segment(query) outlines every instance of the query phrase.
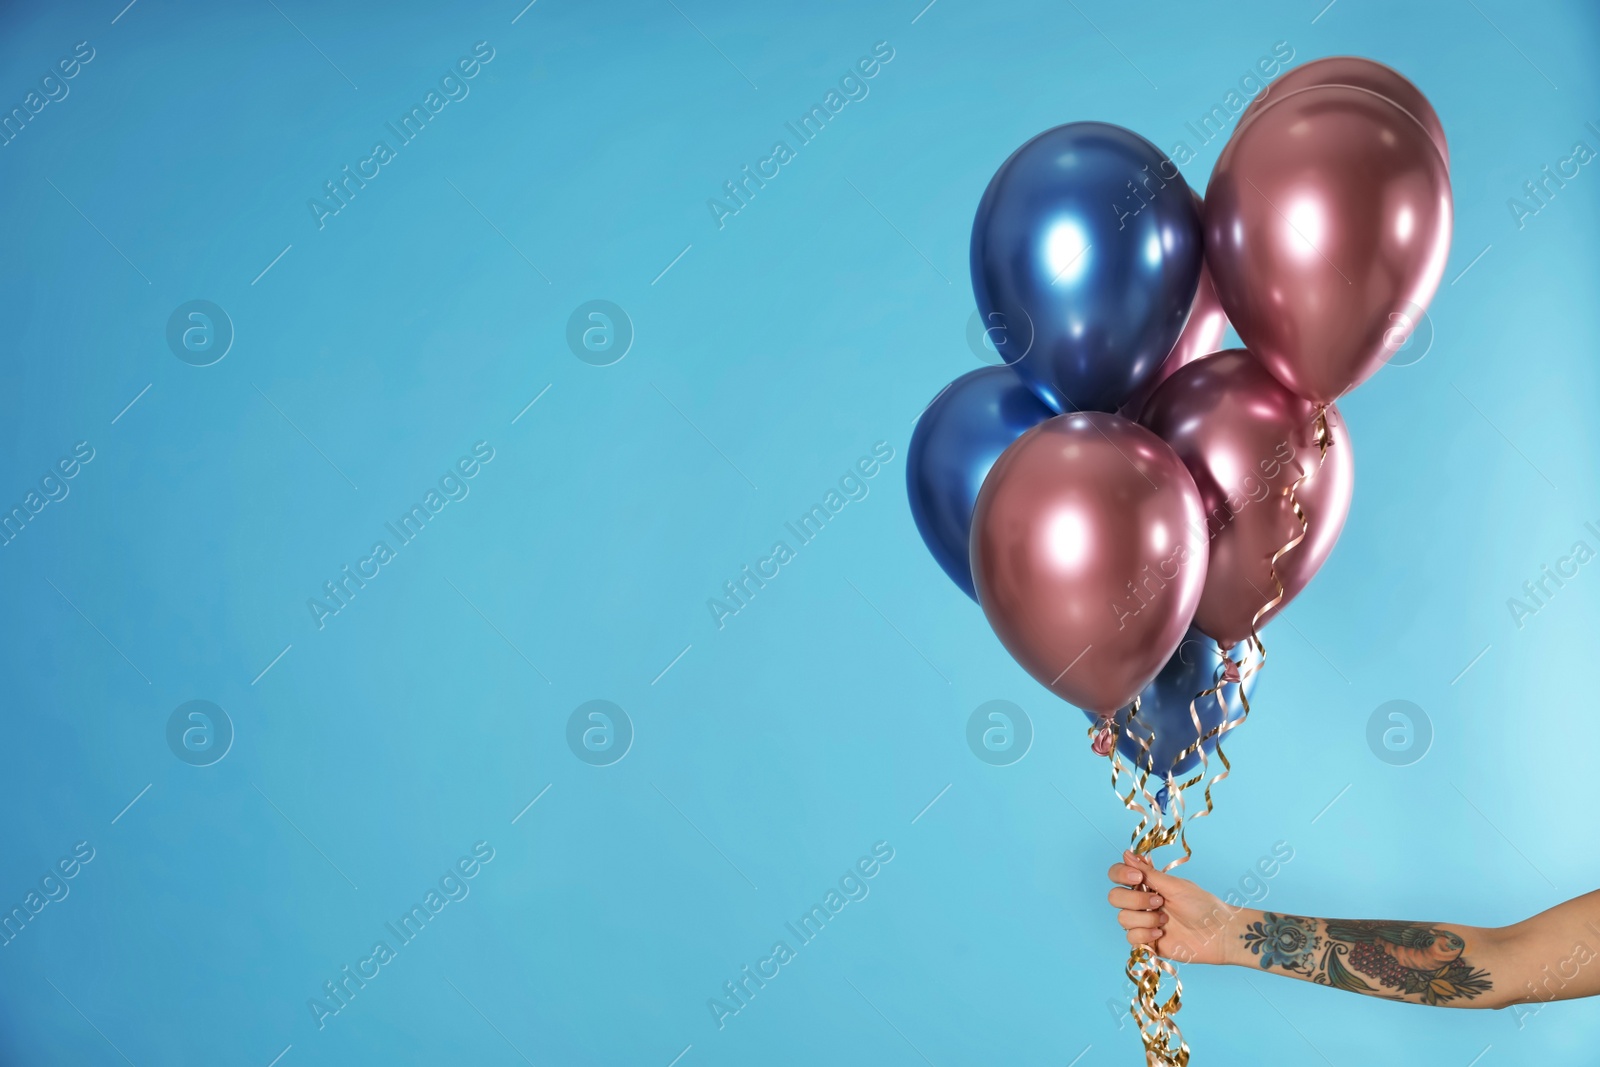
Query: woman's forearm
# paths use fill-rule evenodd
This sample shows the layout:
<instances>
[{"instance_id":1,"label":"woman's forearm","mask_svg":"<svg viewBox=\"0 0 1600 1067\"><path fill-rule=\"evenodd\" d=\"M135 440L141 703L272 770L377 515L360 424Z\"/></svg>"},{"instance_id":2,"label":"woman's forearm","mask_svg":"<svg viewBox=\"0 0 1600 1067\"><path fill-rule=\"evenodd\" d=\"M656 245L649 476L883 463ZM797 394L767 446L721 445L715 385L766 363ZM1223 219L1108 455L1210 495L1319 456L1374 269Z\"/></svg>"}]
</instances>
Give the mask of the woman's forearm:
<instances>
[{"instance_id":1,"label":"woman's forearm","mask_svg":"<svg viewBox=\"0 0 1600 1067\"><path fill-rule=\"evenodd\" d=\"M1412 1003L1458 1007L1496 1007L1511 1002L1502 995L1506 976L1500 972L1500 931L1455 925L1378 920L1338 920L1247 910L1235 916L1224 946L1225 961L1361 994Z\"/></svg>"},{"instance_id":2,"label":"woman's forearm","mask_svg":"<svg viewBox=\"0 0 1600 1067\"><path fill-rule=\"evenodd\" d=\"M1360 994L1435 1006L1488 1008L1600 994L1600 895L1598 891L1565 903L1513 926L1501 928L1380 920L1338 920L1245 910L1233 917L1224 938L1225 962L1282 974Z\"/></svg>"}]
</instances>

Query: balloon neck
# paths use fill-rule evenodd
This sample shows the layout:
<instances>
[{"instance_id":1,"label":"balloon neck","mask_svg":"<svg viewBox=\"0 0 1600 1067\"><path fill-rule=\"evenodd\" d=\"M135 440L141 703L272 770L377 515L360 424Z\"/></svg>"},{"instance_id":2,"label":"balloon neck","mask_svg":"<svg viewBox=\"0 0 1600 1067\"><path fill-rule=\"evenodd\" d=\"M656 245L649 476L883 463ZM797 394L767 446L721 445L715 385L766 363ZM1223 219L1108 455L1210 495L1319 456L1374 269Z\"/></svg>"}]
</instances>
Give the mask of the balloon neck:
<instances>
[{"instance_id":1,"label":"balloon neck","mask_svg":"<svg viewBox=\"0 0 1600 1067\"><path fill-rule=\"evenodd\" d=\"M1327 415L1327 404L1320 404L1317 408L1313 424L1313 442L1319 452L1319 464L1325 457L1332 444L1331 431Z\"/></svg>"},{"instance_id":2,"label":"balloon neck","mask_svg":"<svg viewBox=\"0 0 1600 1067\"><path fill-rule=\"evenodd\" d=\"M1089 727L1089 734L1092 750L1096 756L1103 757L1109 756L1115 748L1116 730L1113 719L1103 719L1098 723Z\"/></svg>"}]
</instances>

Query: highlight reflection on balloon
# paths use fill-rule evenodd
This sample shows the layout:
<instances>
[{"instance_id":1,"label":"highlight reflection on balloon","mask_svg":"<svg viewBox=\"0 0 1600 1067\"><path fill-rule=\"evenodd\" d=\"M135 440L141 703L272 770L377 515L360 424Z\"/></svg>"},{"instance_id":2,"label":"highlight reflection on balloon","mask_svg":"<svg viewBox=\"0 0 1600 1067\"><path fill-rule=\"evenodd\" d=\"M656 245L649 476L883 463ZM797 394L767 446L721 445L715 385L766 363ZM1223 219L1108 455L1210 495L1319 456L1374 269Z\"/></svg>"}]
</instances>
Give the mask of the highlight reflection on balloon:
<instances>
[{"instance_id":1,"label":"highlight reflection on balloon","mask_svg":"<svg viewBox=\"0 0 1600 1067\"><path fill-rule=\"evenodd\" d=\"M1202 257L1199 217L1190 190L1176 166L1151 143L1118 125L1081 121L1046 131L1023 145L998 169L983 195L973 225L970 260L974 291L983 322L1005 327L995 344L1000 354L1047 403L1058 411L1085 410L1114 411L1156 373L1182 329L1196 290Z\"/></svg>"},{"instance_id":2,"label":"highlight reflection on balloon","mask_svg":"<svg viewBox=\"0 0 1600 1067\"><path fill-rule=\"evenodd\" d=\"M1153 433L1116 415L1080 412L1052 418L1022 435L996 462L980 492L972 526L971 562L980 604L1002 644L1033 677L1072 704L1106 716L1125 705L1155 677L1177 647L1199 601L1206 575L1206 546L1200 496L1180 458Z\"/></svg>"},{"instance_id":3,"label":"highlight reflection on balloon","mask_svg":"<svg viewBox=\"0 0 1600 1067\"><path fill-rule=\"evenodd\" d=\"M1289 389L1314 404L1331 402L1370 376L1404 344L1441 280L1450 243L1452 200L1447 166L1424 127L1407 110L1369 90L1344 86L1317 86L1277 96L1229 139L1213 172L1205 201L1207 258L1219 300L1247 348Z\"/></svg>"}]
</instances>

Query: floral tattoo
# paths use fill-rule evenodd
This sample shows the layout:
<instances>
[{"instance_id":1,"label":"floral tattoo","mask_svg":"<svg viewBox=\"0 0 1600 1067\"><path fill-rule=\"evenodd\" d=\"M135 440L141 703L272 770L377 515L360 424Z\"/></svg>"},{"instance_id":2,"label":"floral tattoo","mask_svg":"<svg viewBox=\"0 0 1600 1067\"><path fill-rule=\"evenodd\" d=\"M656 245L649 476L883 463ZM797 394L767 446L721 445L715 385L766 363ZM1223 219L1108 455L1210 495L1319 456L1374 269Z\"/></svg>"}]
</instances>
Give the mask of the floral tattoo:
<instances>
[{"instance_id":1,"label":"floral tattoo","mask_svg":"<svg viewBox=\"0 0 1600 1067\"><path fill-rule=\"evenodd\" d=\"M1466 940L1458 933L1428 924L1374 920L1323 920L1268 912L1245 929L1241 939L1263 969L1279 968L1321 984L1357 993L1435 1006L1476 997L1493 988L1488 970L1473 968L1465 957Z\"/></svg>"},{"instance_id":2,"label":"floral tattoo","mask_svg":"<svg viewBox=\"0 0 1600 1067\"><path fill-rule=\"evenodd\" d=\"M1315 921L1295 916L1289 916L1266 912L1262 921L1251 923L1242 936L1245 943L1252 953L1261 957L1261 967L1266 970L1278 966L1284 970L1310 974L1310 962L1314 951L1319 945Z\"/></svg>"}]
</instances>

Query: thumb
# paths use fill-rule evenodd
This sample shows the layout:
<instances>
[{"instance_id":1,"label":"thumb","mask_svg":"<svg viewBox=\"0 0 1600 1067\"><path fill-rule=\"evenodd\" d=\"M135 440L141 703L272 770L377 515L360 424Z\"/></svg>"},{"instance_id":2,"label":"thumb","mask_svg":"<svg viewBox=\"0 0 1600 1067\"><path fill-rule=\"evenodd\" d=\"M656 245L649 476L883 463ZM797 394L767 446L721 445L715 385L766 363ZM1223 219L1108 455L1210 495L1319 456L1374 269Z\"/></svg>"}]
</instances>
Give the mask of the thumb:
<instances>
[{"instance_id":1,"label":"thumb","mask_svg":"<svg viewBox=\"0 0 1600 1067\"><path fill-rule=\"evenodd\" d=\"M1124 854L1125 862L1136 867L1143 873L1142 884L1155 892L1167 895L1181 880L1158 869L1147 856L1136 854L1127 850Z\"/></svg>"}]
</instances>

